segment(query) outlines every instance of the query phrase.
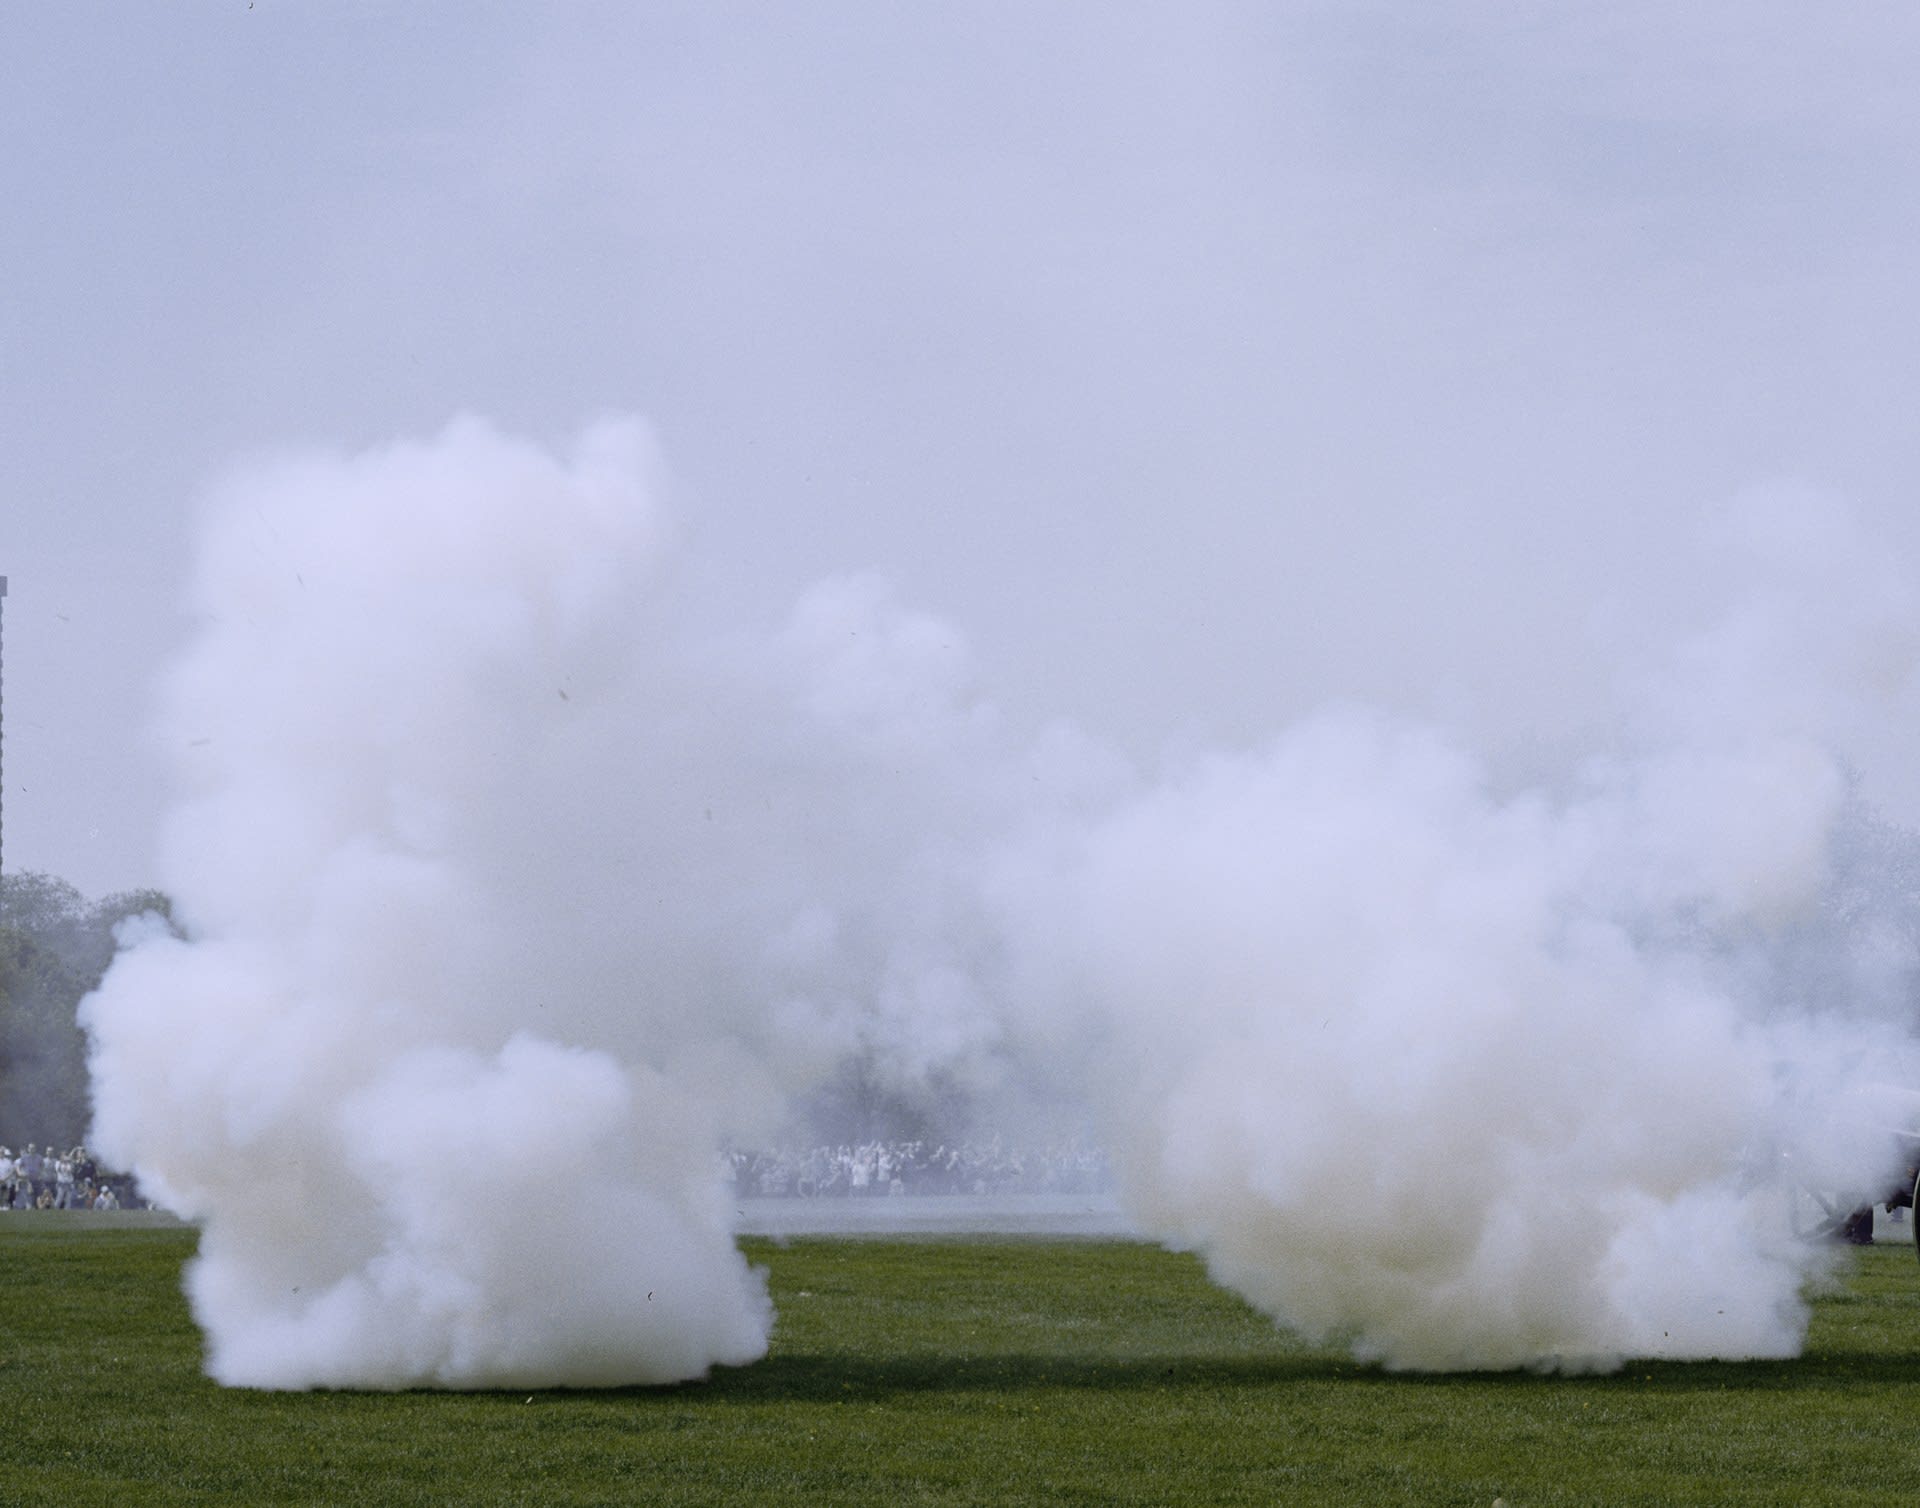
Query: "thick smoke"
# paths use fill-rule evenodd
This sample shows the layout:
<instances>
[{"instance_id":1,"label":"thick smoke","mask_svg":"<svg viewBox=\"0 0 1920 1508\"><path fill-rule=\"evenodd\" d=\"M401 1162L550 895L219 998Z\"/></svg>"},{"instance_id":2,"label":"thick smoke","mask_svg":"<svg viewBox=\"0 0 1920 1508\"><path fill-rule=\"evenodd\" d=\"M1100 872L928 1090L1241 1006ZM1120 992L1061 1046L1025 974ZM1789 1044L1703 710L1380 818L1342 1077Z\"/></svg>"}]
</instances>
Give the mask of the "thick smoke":
<instances>
[{"instance_id":1,"label":"thick smoke","mask_svg":"<svg viewBox=\"0 0 1920 1508\"><path fill-rule=\"evenodd\" d=\"M201 626L166 691L164 727L186 790L166 832L165 878L193 942L152 939L124 955L89 1008L99 1147L205 1232L189 1285L219 1381L255 1386L660 1382L760 1355L771 1319L762 1283L734 1250L717 1167L723 1139L771 1134L785 1088L809 1082L852 1050L962 1064L980 1047L983 1017L965 969L976 942L954 908L956 835L978 832L990 721L967 705L965 659L949 635L862 582L822 586L766 634L699 634L674 582L645 434L630 423L598 427L557 460L469 421L427 444L251 468L210 500L193 595Z\"/></svg>"},{"instance_id":2,"label":"thick smoke","mask_svg":"<svg viewBox=\"0 0 1920 1508\"><path fill-rule=\"evenodd\" d=\"M1915 633L1899 576L1812 500L1761 498L1721 522L1716 552L1739 587L1695 634L1630 676L1611 747L1520 787L1441 733L1360 708L1322 712L1257 751L1216 753L1150 776L1068 729L1019 748L973 689L964 645L866 580L825 583L768 629L710 626L682 580L643 431L610 423L558 460L469 421L425 445L253 467L210 501L194 592L201 625L167 690L164 731L183 768L164 877L192 938L138 941L90 1003L99 1146L204 1230L189 1285L219 1380L251 1386L588 1383L676 1380L760 1354L771 1319L763 1287L734 1250L715 1160L724 1141L773 1134L790 1099L856 1053L900 1082L1069 1085L1106 1128L1135 1215L1284 1324L1397 1366L1607 1366L1628 1355L1779 1356L1797 1347L1819 1252L1791 1234L1791 1184L1871 1190L1898 1165L1916 955L1887 842L1843 760L1873 718L1910 713Z\"/></svg>"},{"instance_id":3,"label":"thick smoke","mask_svg":"<svg viewBox=\"0 0 1920 1508\"><path fill-rule=\"evenodd\" d=\"M1288 1325L1399 1367L1610 1366L1624 1356L1731 1357L1792 1354L1805 1328L1802 1288L1819 1259L1792 1231L1797 1186L1875 1198L1891 1184L1920 1108L1898 1085L1915 1083L1915 886L1889 895L1893 880L1833 738L1869 716L1910 716L1917 632L1896 566L1875 557L1837 509L1806 497L1761 496L1717 522L1702 590L1729 589L1711 622L1638 683L1616 748L1578 763L1551 787L1501 792L1482 762L1435 733L1359 709L1320 714L1255 754L1212 756L1082 828L1054 832L1006 880L1010 916L1045 919L1023 989L1087 1044L1136 1212L1150 1229L1203 1250L1216 1277Z\"/></svg>"},{"instance_id":4,"label":"thick smoke","mask_svg":"<svg viewBox=\"0 0 1920 1508\"><path fill-rule=\"evenodd\" d=\"M1219 758L1099 823L1018 894L1047 893L1054 924L1033 947L1055 977L1034 984L1084 1015L1133 1205L1148 1228L1203 1250L1216 1277L1290 1325L1400 1366L1602 1365L1625 1355L1786 1355L1799 1340L1808 1251L1792 1237L1772 1170L1786 1154L1837 1189L1872 1175L1891 1155L1878 1122L1835 1126L1832 1098L1898 1072L1900 1037L1862 1024L1825 1034L1747 990L1745 940L1817 903L1823 867L1820 840L1844 788L1837 770L1793 745L1636 768L1556 803L1534 794L1496 801L1477 763L1429 735L1357 713L1320 717L1257 757ZM1800 1125L1790 1117L1799 1090L1814 1112Z\"/></svg>"}]
</instances>

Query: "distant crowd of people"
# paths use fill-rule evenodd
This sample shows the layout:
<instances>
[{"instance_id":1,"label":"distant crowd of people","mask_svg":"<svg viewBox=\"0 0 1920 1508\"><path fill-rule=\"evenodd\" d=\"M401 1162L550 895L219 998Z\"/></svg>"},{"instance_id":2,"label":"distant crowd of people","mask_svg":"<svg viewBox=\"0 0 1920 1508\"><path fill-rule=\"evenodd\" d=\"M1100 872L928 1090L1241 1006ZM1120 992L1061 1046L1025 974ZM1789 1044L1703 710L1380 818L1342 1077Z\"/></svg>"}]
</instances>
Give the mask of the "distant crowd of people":
<instances>
[{"instance_id":1,"label":"distant crowd of people","mask_svg":"<svg viewBox=\"0 0 1920 1508\"><path fill-rule=\"evenodd\" d=\"M734 1151L726 1158L736 1194L745 1196L816 1198L913 1195L1060 1194L1103 1192L1112 1185L1106 1154L1090 1144L1073 1140L1035 1148L1014 1146L998 1139L942 1143L922 1141L883 1141L754 1152ZM83 1145L62 1151L29 1143L20 1153L0 1144L0 1210L110 1210L147 1207L129 1176L104 1170Z\"/></svg>"},{"instance_id":2,"label":"distant crowd of people","mask_svg":"<svg viewBox=\"0 0 1920 1508\"><path fill-rule=\"evenodd\" d=\"M141 1206L128 1177L103 1170L82 1145L64 1151L29 1143L18 1153L0 1144L0 1212L19 1210L109 1210Z\"/></svg>"},{"instance_id":3,"label":"distant crowd of people","mask_svg":"<svg viewBox=\"0 0 1920 1508\"><path fill-rule=\"evenodd\" d=\"M734 1151L729 1157L735 1192L742 1197L865 1197L910 1194L914 1195L1090 1193L1109 1189L1112 1177L1104 1151L1078 1140L1031 1149L1012 1146L997 1138L982 1142L883 1141L758 1152Z\"/></svg>"}]
</instances>

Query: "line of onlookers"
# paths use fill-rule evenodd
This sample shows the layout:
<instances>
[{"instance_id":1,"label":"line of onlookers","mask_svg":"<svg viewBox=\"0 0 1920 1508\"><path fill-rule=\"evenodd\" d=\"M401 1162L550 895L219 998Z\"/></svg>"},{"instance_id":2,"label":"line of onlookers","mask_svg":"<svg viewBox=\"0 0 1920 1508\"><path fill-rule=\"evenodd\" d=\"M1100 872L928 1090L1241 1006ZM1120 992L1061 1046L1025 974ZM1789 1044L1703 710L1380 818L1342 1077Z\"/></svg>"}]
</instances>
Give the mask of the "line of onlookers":
<instances>
[{"instance_id":1,"label":"line of onlookers","mask_svg":"<svg viewBox=\"0 0 1920 1508\"><path fill-rule=\"evenodd\" d=\"M996 1137L985 1141L885 1141L730 1153L728 1158L736 1195L784 1197L854 1197L914 1194L1092 1193L1111 1188L1111 1170L1101 1149L1079 1140L1034 1147L1016 1147Z\"/></svg>"},{"instance_id":2,"label":"line of onlookers","mask_svg":"<svg viewBox=\"0 0 1920 1508\"><path fill-rule=\"evenodd\" d=\"M0 1212L19 1210L108 1210L143 1207L128 1176L103 1169L82 1145L64 1151L29 1143L18 1153L0 1144Z\"/></svg>"},{"instance_id":3,"label":"line of onlookers","mask_svg":"<svg viewBox=\"0 0 1920 1508\"><path fill-rule=\"evenodd\" d=\"M726 1161L736 1194L743 1196L801 1197L1100 1192L1111 1188L1111 1169L1100 1148L1078 1140L1027 1148L994 1139L940 1142L920 1140L869 1142L729 1153ZM83 1145L62 1151L29 1143L18 1153L0 1144L0 1210L109 1210L147 1207L131 1176L102 1168Z\"/></svg>"}]
</instances>

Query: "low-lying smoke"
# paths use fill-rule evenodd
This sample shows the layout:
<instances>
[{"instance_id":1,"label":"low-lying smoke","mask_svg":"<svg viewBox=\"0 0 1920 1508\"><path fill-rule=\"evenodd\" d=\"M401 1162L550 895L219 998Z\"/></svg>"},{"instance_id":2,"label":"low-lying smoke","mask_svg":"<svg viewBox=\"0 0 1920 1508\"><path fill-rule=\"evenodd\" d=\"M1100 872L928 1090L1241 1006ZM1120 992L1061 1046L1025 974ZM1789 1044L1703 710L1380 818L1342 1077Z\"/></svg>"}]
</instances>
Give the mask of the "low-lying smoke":
<instances>
[{"instance_id":1,"label":"low-lying smoke","mask_svg":"<svg viewBox=\"0 0 1920 1508\"><path fill-rule=\"evenodd\" d=\"M822 584L772 630L703 628L679 578L644 430L607 423L557 458L468 420L427 443L251 467L211 494L193 589L199 628L166 688L162 732L181 767L163 874L192 940L135 936L89 1005L99 1147L204 1231L188 1283L216 1379L249 1387L589 1384L678 1380L760 1355L772 1320L763 1284L736 1251L716 1158L725 1141L773 1134L789 1100L856 1052L897 1079L1070 1084L1106 1128L1135 1216L1284 1324L1399 1367L1610 1366L1626 1355L1781 1356L1798 1346L1817 1251L1791 1236L1783 1170L1826 1187L1871 1186L1902 1154L1884 1084L1911 1081L1912 938L1855 892L1877 881L1843 747L1868 691L1911 694L1912 617L1895 589L1851 593L1844 523L1804 500L1759 508L1757 587L1643 684L1620 747L1535 790L1502 789L1482 762L1441 735L1362 708L1317 715L1257 751L1214 754L1152 779L1070 729L1020 748L976 693L963 643L865 579ZM1818 591L1789 589L1805 559L1829 573ZM1764 549L1796 531L1826 548Z\"/></svg>"},{"instance_id":2,"label":"low-lying smoke","mask_svg":"<svg viewBox=\"0 0 1920 1508\"><path fill-rule=\"evenodd\" d=\"M218 1380L253 1386L659 1382L760 1355L771 1323L763 1284L735 1251L717 1169L721 1140L770 1133L786 1088L808 1082L857 1047L962 1060L982 1028L964 970L967 928L950 921L954 835L976 828L974 764L993 733L964 702L964 663L950 639L864 582L823 586L768 635L694 636L677 616L645 433L629 423L597 427L559 459L462 422L436 440L347 459L308 457L236 475L210 500L193 594L200 627L166 690L163 736L179 754L183 795L165 833L165 879L194 942L146 941L125 954L89 1007L99 1146L205 1231L189 1286Z\"/></svg>"},{"instance_id":3,"label":"low-lying smoke","mask_svg":"<svg viewBox=\"0 0 1920 1508\"><path fill-rule=\"evenodd\" d=\"M1149 1229L1204 1251L1213 1275L1292 1327L1399 1367L1606 1366L1625 1356L1782 1356L1798 1344L1809 1251L1792 1237L1774 1168L1790 1152L1840 1188L1870 1177L1892 1154L1881 1125L1836 1125L1833 1091L1865 1092L1903 1065L1904 1038L1855 1020L1825 1032L1752 987L1747 940L1818 903L1821 843L1843 790L1839 772L1804 747L1773 748L1621 771L1559 802L1531 794L1495 801L1477 764L1429 735L1353 712L1314 719L1259 756L1219 758L1101 820L1016 888L1020 916L1048 915L1033 992L1082 1015L1133 1209Z\"/></svg>"}]
</instances>

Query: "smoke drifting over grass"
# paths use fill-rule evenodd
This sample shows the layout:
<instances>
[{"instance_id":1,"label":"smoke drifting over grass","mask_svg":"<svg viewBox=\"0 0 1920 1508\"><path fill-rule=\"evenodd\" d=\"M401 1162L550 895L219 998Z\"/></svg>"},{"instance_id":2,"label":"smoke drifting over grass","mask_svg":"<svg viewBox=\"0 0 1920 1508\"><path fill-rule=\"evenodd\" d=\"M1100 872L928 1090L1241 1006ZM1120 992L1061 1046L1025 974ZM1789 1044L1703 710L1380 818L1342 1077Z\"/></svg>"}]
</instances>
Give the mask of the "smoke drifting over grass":
<instances>
[{"instance_id":1,"label":"smoke drifting over grass","mask_svg":"<svg viewBox=\"0 0 1920 1508\"><path fill-rule=\"evenodd\" d=\"M1887 1162L1882 1123L1835 1127L1828 1092L1897 1073L1903 1044L1853 1021L1829 1033L1775 1018L1773 997L1743 995L1742 939L1818 899L1822 832L1840 802L1839 772L1799 746L1639 767L1558 803L1533 794L1495 801L1476 762L1429 735L1365 714L1334 714L1293 731L1261 757L1220 758L1099 822L1037 886L1054 897L1052 934L1034 944L1105 1059L1100 1082L1136 1210L1145 1225L1203 1250L1216 1277L1311 1336L1352 1336L1358 1353L1400 1366L1606 1365L1625 1355L1744 1356L1790 1354L1800 1334L1808 1250L1790 1238L1767 1160L1788 1146L1840 1188ZM1787 1108L1811 1076L1821 1084L1804 1125Z\"/></svg>"},{"instance_id":2,"label":"smoke drifting over grass","mask_svg":"<svg viewBox=\"0 0 1920 1508\"><path fill-rule=\"evenodd\" d=\"M681 577L645 431L610 422L556 458L469 420L424 443L253 467L210 499L194 595L201 626L168 686L162 730L182 761L164 879L194 940L137 940L89 1003L99 1147L205 1230L189 1285L220 1381L252 1386L572 1384L676 1380L760 1354L772 1319L762 1285L734 1250L715 1157L724 1140L772 1134L788 1102L857 1050L904 1082L929 1072L982 1089L1043 1077L1084 1097L1108 1132L1134 1212L1280 1321L1398 1366L1606 1366L1626 1355L1787 1355L1805 1324L1798 1291L1820 1257L1789 1236L1779 1169L1834 1186L1873 1182L1899 1156L1880 1083L1910 1081L1911 946L1835 910L1856 803L1842 761L1848 732L1911 692L1914 627L1897 579L1818 502L1771 498L1728 524L1750 585L1623 708L1621 745L1532 790L1503 790L1473 753L1376 710L1329 710L1250 752L1219 752L1152 775L1069 729L1023 746L978 695L960 638L865 579L821 584L771 630L707 625Z\"/></svg>"},{"instance_id":3,"label":"smoke drifting over grass","mask_svg":"<svg viewBox=\"0 0 1920 1508\"><path fill-rule=\"evenodd\" d=\"M211 500L195 592L202 626L167 690L164 733L182 756L183 797L167 835L167 878L196 941L137 946L90 1005L100 1139L171 1206L206 1224L191 1287L218 1379L252 1385L669 1381L760 1354L771 1318L760 1282L733 1249L715 1158L722 1138L771 1132L783 1095L865 1041L963 1057L977 1028L957 953L966 929L946 922L950 832L975 825L968 765L985 733L946 687L960 666L951 642L865 584L821 588L770 636L694 636L674 616L644 431L610 423L556 459L465 422L436 439L349 459L307 458L238 475Z\"/></svg>"}]
</instances>

